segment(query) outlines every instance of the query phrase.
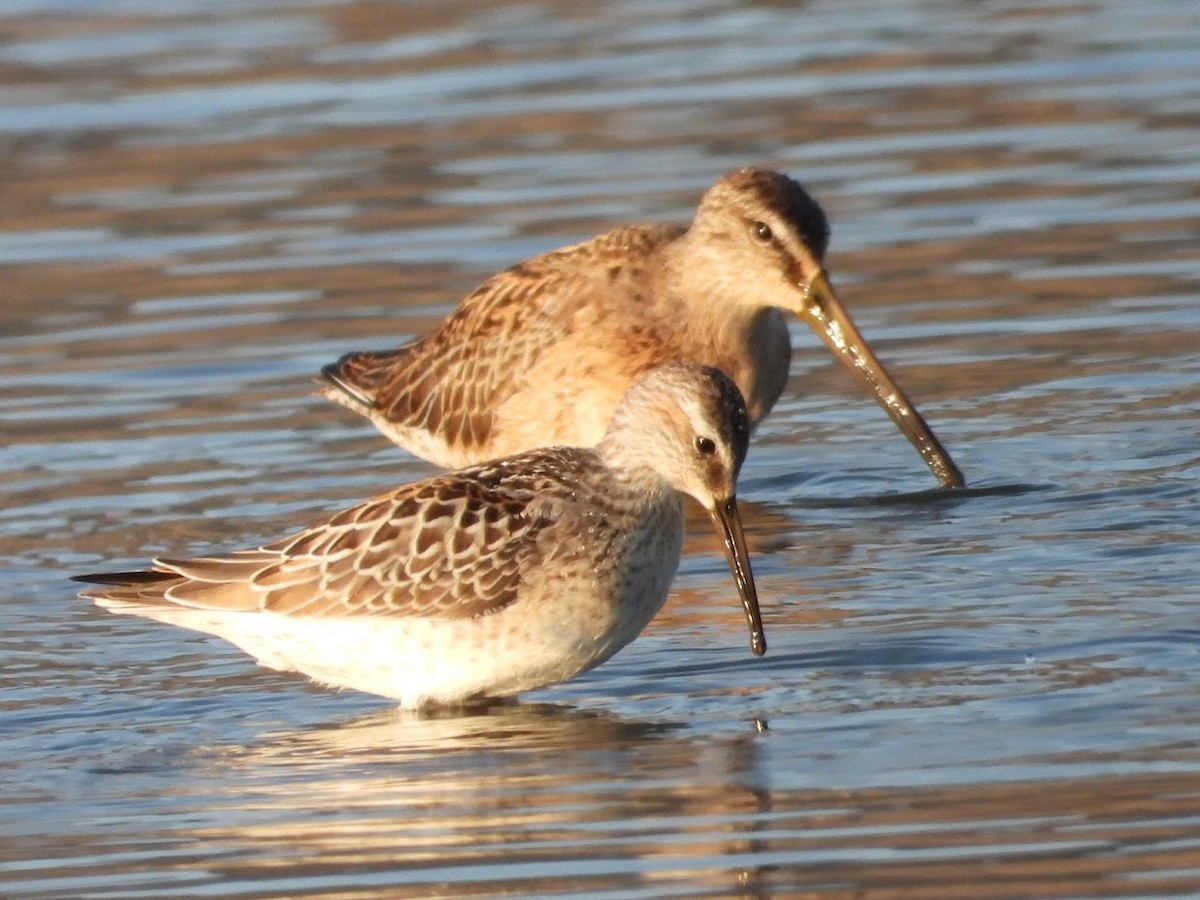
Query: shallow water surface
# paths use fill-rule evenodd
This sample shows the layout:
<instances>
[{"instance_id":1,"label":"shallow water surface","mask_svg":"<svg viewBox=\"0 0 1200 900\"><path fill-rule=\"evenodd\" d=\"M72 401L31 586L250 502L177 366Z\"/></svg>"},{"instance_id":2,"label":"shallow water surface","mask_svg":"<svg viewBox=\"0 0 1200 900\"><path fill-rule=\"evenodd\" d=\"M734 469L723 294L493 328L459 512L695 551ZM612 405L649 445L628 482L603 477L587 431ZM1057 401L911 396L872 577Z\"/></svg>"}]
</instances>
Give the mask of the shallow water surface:
<instances>
[{"instance_id":1,"label":"shallow water surface","mask_svg":"<svg viewBox=\"0 0 1200 900\"><path fill-rule=\"evenodd\" d=\"M9 897L268 896L341 897L1180 897L1200 894L1200 637L1195 536L1200 528L1200 19L1183 3L910 2L500 4L263 3L21 2L0 6L1 481L0 536L0 892ZM829 270L859 325L967 473L967 490L944 493L887 419L799 324L790 388L755 439L740 485L771 650L753 659L724 559L699 518L671 601L642 638L579 680L471 715L422 717L261 669L221 641L99 611L76 599L68 574L253 544L322 518L335 508L432 471L312 392L312 374L346 350L390 345L429 328L490 271L628 220L686 221L701 192L728 167L769 164L804 181L834 222Z\"/></svg>"}]
</instances>

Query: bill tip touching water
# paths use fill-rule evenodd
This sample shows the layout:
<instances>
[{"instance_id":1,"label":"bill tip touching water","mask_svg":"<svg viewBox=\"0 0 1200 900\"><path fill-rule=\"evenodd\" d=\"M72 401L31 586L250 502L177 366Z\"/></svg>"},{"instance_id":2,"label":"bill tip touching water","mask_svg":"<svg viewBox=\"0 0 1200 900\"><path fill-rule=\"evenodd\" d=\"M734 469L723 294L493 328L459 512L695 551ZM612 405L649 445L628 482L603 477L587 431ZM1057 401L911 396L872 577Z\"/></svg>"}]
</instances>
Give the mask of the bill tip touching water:
<instances>
[{"instance_id":1,"label":"bill tip touching water","mask_svg":"<svg viewBox=\"0 0 1200 900\"><path fill-rule=\"evenodd\" d=\"M824 262L831 232L822 206L794 179L766 168L747 167L727 173L705 192L688 228L652 224L618 227L595 238L526 260L485 280L438 328L393 350L349 352L321 371L323 395L369 418L384 435L420 457L449 468L548 444L594 446L628 385L653 368L671 362L700 362L724 370L743 391L752 429L769 413L786 386L792 353L786 313L801 318L856 377L918 451L942 487L962 487L964 476L915 406L877 357L838 299Z\"/></svg>"},{"instance_id":2,"label":"bill tip touching water","mask_svg":"<svg viewBox=\"0 0 1200 900\"><path fill-rule=\"evenodd\" d=\"M764 629L734 488L749 442L749 418L738 387L717 368L676 363L656 369L630 386L595 449L555 447L530 451L400 487L332 516L330 520L256 549L192 559L157 559L144 571L77 576L94 585L80 593L103 607L221 636L271 668L302 673L319 683L387 696L408 707L451 705L516 694L565 680L604 662L638 635L663 605L679 564L684 526L681 491L705 506L722 538L756 654L766 652Z\"/></svg>"}]
</instances>

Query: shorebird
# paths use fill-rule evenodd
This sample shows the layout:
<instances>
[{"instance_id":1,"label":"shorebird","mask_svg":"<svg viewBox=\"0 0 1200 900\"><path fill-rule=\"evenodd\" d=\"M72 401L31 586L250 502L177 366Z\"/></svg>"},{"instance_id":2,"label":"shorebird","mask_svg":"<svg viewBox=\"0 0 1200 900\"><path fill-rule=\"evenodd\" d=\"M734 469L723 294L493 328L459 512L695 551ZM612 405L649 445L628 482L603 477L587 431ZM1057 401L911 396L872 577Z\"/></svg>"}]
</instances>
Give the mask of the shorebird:
<instances>
[{"instance_id":1,"label":"shorebird","mask_svg":"<svg viewBox=\"0 0 1200 900\"><path fill-rule=\"evenodd\" d=\"M618 228L591 240L532 258L487 279L436 330L392 350L351 352L322 370L322 394L369 418L385 436L416 455L444 467L461 466L543 445L594 446L623 393L637 377L666 362L695 361L721 368L736 382L746 399L752 429L770 411L785 387L792 353L785 312L805 320L843 363L852 369L915 447L943 486L962 486L963 475L916 409L876 357L836 297L823 263L830 232L824 211L799 183L778 172L746 167L727 174L705 193L689 229L650 224Z\"/></svg>"},{"instance_id":2,"label":"shorebird","mask_svg":"<svg viewBox=\"0 0 1200 900\"><path fill-rule=\"evenodd\" d=\"M747 413L737 386L716 368L674 363L654 370L629 388L596 448L542 448L409 484L336 514L329 521L255 549L196 559L155 559L147 571L77 576L94 585L80 593L103 607L221 636L272 669L301 672L318 683L395 698L404 707L463 704L478 699L508 696L567 679L602 663L637 636L663 605L680 560L684 521L681 491L707 508L722 538L749 625L753 653L765 653L763 626L734 490L750 437Z\"/></svg>"}]
</instances>

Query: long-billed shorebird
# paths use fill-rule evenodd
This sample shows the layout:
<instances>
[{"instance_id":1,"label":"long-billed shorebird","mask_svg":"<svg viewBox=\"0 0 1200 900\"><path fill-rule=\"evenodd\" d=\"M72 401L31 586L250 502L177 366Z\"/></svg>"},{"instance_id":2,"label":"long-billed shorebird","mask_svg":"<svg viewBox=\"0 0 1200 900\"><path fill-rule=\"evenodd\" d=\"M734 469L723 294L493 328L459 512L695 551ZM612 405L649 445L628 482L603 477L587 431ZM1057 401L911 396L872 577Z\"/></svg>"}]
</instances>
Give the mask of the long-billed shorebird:
<instances>
[{"instance_id":1,"label":"long-billed shorebird","mask_svg":"<svg viewBox=\"0 0 1200 900\"><path fill-rule=\"evenodd\" d=\"M631 382L653 368L674 361L695 361L720 368L734 380L746 399L752 429L770 410L784 390L792 351L785 312L805 320L843 363L852 369L917 449L943 486L962 486L964 477L927 424L874 354L837 299L823 266L830 230L821 206L796 182L777 172L749 167L727 174L705 193L690 228L646 225L618 228L589 241L535 257L487 279L435 330L394 350L351 352L322 370L324 395L368 417L388 438L433 463L451 468L550 444L592 446L599 440L614 409Z\"/></svg>"},{"instance_id":2,"label":"long-billed shorebird","mask_svg":"<svg viewBox=\"0 0 1200 900\"><path fill-rule=\"evenodd\" d=\"M338 514L327 522L256 549L197 559L155 559L149 571L87 575L76 579L96 584L81 593L104 607L218 635L273 669L300 672L320 683L383 695L411 707L503 697L564 680L600 664L637 636L663 605L680 560L684 518L680 492L689 494L708 509L722 537L749 625L753 652L765 652L762 621L734 490L749 438L747 411L737 387L717 368L676 363L652 371L629 388L595 449L561 447L537 449L398 488Z\"/></svg>"}]
</instances>

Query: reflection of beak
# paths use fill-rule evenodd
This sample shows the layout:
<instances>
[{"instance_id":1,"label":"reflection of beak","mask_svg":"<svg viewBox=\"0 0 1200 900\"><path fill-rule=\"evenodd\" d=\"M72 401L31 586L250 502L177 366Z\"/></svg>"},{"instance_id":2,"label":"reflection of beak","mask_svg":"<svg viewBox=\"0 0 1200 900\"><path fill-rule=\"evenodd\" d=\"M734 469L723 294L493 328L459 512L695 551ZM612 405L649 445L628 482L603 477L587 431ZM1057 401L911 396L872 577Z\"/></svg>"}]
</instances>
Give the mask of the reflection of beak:
<instances>
[{"instance_id":1,"label":"reflection of beak","mask_svg":"<svg viewBox=\"0 0 1200 900\"><path fill-rule=\"evenodd\" d=\"M961 472L919 413L876 357L836 297L826 274L822 269L810 282L797 314L807 322L841 362L854 371L867 386L874 397L918 451L943 487L963 487L964 479Z\"/></svg>"},{"instance_id":2,"label":"reflection of beak","mask_svg":"<svg viewBox=\"0 0 1200 900\"><path fill-rule=\"evenodd\" d=\"M750 630L752 653L761 656L766 652L766 643L760 611L741 519L735 497L731 497L726 500L718 502L709 512L723 539L728 564L735 579Z\"/></svg>"}]
</instances>

